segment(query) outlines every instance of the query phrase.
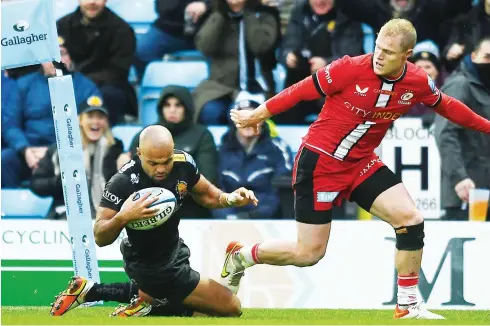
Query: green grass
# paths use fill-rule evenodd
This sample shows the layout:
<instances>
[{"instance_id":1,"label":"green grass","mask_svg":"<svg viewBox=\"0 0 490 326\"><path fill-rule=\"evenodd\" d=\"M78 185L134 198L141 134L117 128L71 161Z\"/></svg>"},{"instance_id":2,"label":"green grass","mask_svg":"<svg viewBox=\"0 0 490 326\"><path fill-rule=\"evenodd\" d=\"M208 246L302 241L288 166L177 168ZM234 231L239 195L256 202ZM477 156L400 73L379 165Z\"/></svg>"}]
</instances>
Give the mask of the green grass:
<instances>
[{"instance_id":1,"label":"green grass","mask_svg":"<svg viewBox=\"0 0 490 326\"><path fill-rule=\"evenodd\" d=\"M107 316L114 308L104 307L78 308L61 317L49 317L49 307L1 307L2 324L31 325L53 324L76 325L115 325L135 324L146 325L167 324L177 325L181 324L200 325L330 325L334 324L351 325L384 325L391 324L428 325L490 325L490 311L478 311L444 310L438 312L447 318L444 320L438 320L432 321L428 320L420 321L415 320L397 321L392 319L393 310L338 310L316 309L245 309L243 315L239 318L188 318L166 317L137 317L126 319Z\"/></svg>"}]
</instances>

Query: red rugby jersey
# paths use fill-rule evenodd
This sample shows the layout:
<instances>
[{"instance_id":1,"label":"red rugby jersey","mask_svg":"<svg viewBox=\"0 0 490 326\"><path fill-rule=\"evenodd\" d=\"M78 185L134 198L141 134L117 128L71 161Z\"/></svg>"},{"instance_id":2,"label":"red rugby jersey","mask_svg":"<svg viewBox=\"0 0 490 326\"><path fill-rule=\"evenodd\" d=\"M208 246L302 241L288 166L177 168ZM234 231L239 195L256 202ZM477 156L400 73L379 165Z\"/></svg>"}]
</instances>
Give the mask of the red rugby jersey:
<instances>
[{"instance_id":1,"label":"red rugby jersey","mask_svg":"<svg viewBox=\"0 0 490 326\"><path fill-rule=\"evenodd\" d=\"M408 62L398 79L391 80L377 75L373 72L372 54L354 57L345 56L320 69L313 75L286 89L266 102L267 109L273 114L283 112L302 100L311 100L327 96L318 118L310 127L307 134L303 139L303 144L340 160L357 160L371 154L377 148L384 137L391 123L405 114L413 105L420 103L433 108L440 114L454 122L473 129L490 132L490 122L474 113L461 102L440 92L425 71Z\"/></svg>"}]
</instances>

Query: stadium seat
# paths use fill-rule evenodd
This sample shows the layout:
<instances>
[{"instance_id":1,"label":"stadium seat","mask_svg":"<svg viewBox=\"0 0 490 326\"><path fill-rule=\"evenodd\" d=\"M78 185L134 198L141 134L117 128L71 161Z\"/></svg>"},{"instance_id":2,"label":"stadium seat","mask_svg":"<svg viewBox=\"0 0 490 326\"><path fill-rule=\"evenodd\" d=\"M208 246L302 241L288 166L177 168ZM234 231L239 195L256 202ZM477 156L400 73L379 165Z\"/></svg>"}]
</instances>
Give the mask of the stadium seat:
<instances>
[{"instance_id":1,"label":"stadium seat","mask_svg":"<svg viewBox=\"0 0 490 326\"><path fill-rule=\"evenodd\" d=\"M136 70L134 66L131 66L129 71L128 80L130 83L134 85L138 83L138 78Z\"/></svg>"},{"instance_id":2,"label":"stadium seat","mask_svg":"<svg viewBox=\"0 0 490 326\"><path fill-rule=\"evenodd\" d=\"M208 126L208 128L213 136L216 146L219 147L221 143L221 139L228 129L228 126L214 125L210 126Z\"/></svg>"},{"instance_id":3,"label":"stadium seat","mask_svg":"<svg viewBox=\"0 0 490 326\"><path fill-rule=\"evenodd\" d=\"M375 38L373 30L370 26L366 24L362 24L362 28L364 36L364 41L363 46L365 53L370 53L374 51Z\"/></svg>"},{"instance_id":4,"label":"stadium seat","mask_svg":"<svg viewBox=\"0 0 490 326\"><path fill-rule=\"evenodd\" d=\"M60 19L66 15L71 13L75 11L75 10L79 5L79 1L77 0L56 0L54 4L54 15L56 20Z\"/></svg>"},{"instance_id":5,"label":"stadium seat","mask_svg":"<svg viewBox=\"0 0 490 326\"><path fill-rule=\"evenodd\" d=\"M112 128L112 131L115 138L117 138L123 142L124 150L124 152L128 152L130 148L130 145L134 137L142 128L142 126L138 125L117 125Z\"/></svg>"},{"instance_id":6,"label":"stadium seat","mask_svg":"<svg viewBox=\"0 0 490 326\"><path fill-rule=\"evenodd\" d=\"M169 85L178 85L186 87L191 91L203 80L208 79L208 64L204 61L156 61L149 64L145 71L141 85L140 94L140 120L143 125L149 125L157 122L156 105L162 88Z\"/></svg>"},{"instance_id":7,"label":"stadium seat","mask_svg":"<svg viewBox=\"0 0 490 326\"><path fill-rule=\"evenodd\" d=\"M200 51L196 50L182 50L184 51L179 51L168 54L164 59L167 60L172 60L187 61L191 60L195 61L196 60L204 61L207 59L206 58Z\"/></svg>"},{"instance_id":8,"label":"stadium seat","mask_svg":"<svg viewBox=\"0 0 490 326\"><path fill-rule=\"evenodd\" d=\"M286 71L285 67L281 64L278 63L273 71L273 75L275 83L276 91L276 93L278 93L284 89L285 85L286 75Z\"/></svg>"},{"instance_id":9,"label":"stadium seat","mask_svg":"<svg viewBox=\"0 0 490 326\"><path fill-rule=\"evenodd\" d=\"M35 218L37 219L46 217L53 203L53 197L39 197L29 190L27 189L2 189L1 194L2 198L1 203L1 212L2 218Z\"/></svg>"},{"instance_id":10,"label":"stadium seat","mask_svg":"<svg viewBox=\"0 0 490 326\"><path fill-rule=\"evenodd\" d=\"M107 7L109 8L122 18L129 24L132 26L136 34L145 34L148 30L153 22L157 19L157 15L155 11L155 0L112 0L107 2Z\"/></svg>"}]
</instances>

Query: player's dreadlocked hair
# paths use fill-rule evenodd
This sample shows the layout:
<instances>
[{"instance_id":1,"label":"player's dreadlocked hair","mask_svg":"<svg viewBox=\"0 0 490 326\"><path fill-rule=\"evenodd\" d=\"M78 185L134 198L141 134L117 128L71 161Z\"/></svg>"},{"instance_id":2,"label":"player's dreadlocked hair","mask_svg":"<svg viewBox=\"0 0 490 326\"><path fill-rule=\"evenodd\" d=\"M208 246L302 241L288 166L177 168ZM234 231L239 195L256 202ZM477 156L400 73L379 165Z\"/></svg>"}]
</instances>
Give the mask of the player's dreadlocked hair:
<instances>
[{"instance_id":1,"label":"player's dreadlocked hair","mask_svg":"<svg viewBox=\"0 0 490 326\"><path fill-rule=\"evenodd\" d=\"M406 51L414 48L417 41L417 35L416 30L411 22L405 19L396 18L398 19L392 19L386 23L382 26L379 33L383 33L389 36L395 36L402 35L401 45L403 50Z\"/></svg>"}]
</instances>

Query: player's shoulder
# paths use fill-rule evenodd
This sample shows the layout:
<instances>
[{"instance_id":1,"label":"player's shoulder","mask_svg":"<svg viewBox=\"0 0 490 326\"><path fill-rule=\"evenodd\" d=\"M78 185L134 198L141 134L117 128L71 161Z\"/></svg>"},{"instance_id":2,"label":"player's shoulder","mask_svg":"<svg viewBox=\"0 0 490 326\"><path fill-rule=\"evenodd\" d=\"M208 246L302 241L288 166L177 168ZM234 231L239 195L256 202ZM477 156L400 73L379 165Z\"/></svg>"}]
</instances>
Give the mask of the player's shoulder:
<instances>
[{"instance_id":1,"label":"player's shoulder","mask_svg":"<svg viewBox=\"0 0 490 326\"><path fill-rule=\"evenodd\" d=\"M197 168L197 166L194 159L191 154L188 153L182 150L179 150L175 149L174 152L173 159L174 165L178 166L183 165L181 166L191 165L195 168Z\"/></svg>"},{"instance_id":2,"label":"player's shoulder","mask_svg":"<svg viewBox=\"0 0 490 326\"><path fill-rule=\"evenodd\" d=\"M432 92L436 92L436 88L435 81L428 75L426 71L409 62L407 64L407 81L414 86L424 90L430 89Z\"/></svg>"},{"instance_id":3,"label":"player's shoulder","mask_svg":"<svg viewBox=\"0 0 490 326\"><path fill-rule=\"evenodd\" d=\"M343 66L351 66L357 68L360 66L371 66L371 59L372 55L370 54L363 54L365 55L353 56L345 55L342 57L334 61L336 63Z\"/></svg>"},{"instance_id":4,"label":"player's shoulder","mask_svg":"<svg viewBox=\"0 0 490 326\"><path fill-rule=\"evenodd\" d=\"M420 82L425 81L426 83L428 79L428 75L426 71L421 68L410 62L407 62L407 72L406 77L407 77L412 81L410 82L416 81Z\"/></svg>"},{"instance_id":5,"label":"player's shoulder","mask_svg":"<svg viewBox=\"0 0 490 326\"><path fill-rule=\"evenodd\" d=\"M139 159L136 156L122 166L115 175L129 175L135 171L135 170L139 169L140 165Z\"/></svg>"}]
</instances>

